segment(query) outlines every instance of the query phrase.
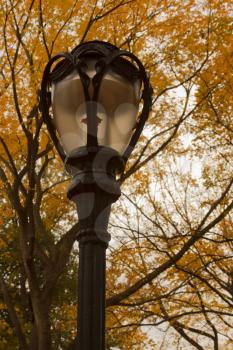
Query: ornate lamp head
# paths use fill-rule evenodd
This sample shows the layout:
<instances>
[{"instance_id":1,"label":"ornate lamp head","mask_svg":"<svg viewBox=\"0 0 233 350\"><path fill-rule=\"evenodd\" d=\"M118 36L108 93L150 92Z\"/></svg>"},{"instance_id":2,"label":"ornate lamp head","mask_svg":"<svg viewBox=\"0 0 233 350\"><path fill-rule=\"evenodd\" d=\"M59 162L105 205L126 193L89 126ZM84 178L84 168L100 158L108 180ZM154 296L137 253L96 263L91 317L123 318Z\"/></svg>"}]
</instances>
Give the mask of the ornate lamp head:
<instances>
[{"instance_id":1,"label":"ornate lamp head","mask_svg":"<svg viewBox=\"0 0 233 350\"><path fill-rule=\"evenodd\" d=\"M56 148L63 161L68 162L82 152L97 152L102 148L111 148L125 163L135 146L150 112L152 91L148 77L142 64L138 58L128 51L121 50L109 43L100 41L90 41L77 46L71 53L61 53L53 57L46 66L42 80L41 93L41 108L44 120ZM139 103L143 103L142 111L138 117Z\"/></svg>"}]
</instances>

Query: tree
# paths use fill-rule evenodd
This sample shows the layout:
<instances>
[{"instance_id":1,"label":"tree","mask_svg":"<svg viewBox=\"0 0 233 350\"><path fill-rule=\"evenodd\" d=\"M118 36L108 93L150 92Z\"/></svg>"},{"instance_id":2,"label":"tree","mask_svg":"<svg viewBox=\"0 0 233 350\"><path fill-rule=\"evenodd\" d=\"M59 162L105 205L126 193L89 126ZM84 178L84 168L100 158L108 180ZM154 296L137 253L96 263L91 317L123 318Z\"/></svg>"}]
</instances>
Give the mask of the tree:
<instances>
[{"instance_id":1,"label":"tree","mask_svg":"<svg viewBox=\"0 0 233 350\"><path fill-rule=\"evenodd\" d=\"M147 0L143 4L137 0L97 1L92 0L87 3L77 0L58 1L26 0L6 0L1 6L0 22L3 35L0 45L1 66L0 109L1 114L0 165L1 216L0 220L1 276L0 312L2 317L0 349L73 349L75 340L77 248L75 244L77 221L74 206L66 200L67 178L42 122L39 106L39 90L43 69L49 58L59 51L69 50L85 40L99 39L109 41L138 55L145 64L150 73L154 92L153 109L149 121L125 172L120 179L123 194L120 201L115 205L110 226L112 241L108 258L107 295L107 334L108 348L133 349L226 349L232 347L232 300L233 294L232 239L232 134L232 3L226 0L198 1Z\"/></svg>"}]
</instances>

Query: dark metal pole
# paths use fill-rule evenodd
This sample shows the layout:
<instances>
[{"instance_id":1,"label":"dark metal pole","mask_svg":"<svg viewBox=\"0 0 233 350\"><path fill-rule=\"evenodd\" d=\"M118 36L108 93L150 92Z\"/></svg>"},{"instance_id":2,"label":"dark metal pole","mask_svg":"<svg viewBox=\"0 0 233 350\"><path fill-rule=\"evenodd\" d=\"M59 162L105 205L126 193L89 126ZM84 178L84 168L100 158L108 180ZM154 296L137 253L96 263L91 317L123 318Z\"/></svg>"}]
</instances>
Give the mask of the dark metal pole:
<instances>
[{"instance_id":1,"label":"dark metal pole","mask_svg":"<svg viewBox=\"0 0 233 350\"><path fill-rule=\"evenodd\" d=\"M78 350L105 350L105 277L106 255L106 246L100 243L88 242L83 243L79 242L79 264L78 287Z\"/></svg>"},{"instance_id":2,"label":"dark metal pole","mask_svg":"<svg viewBox=\"0 0 233 350\"><path fill-rule=\"evenodd\" d=\"M111 204L116 201L120 194L120 189L115 177L115 171L124 165L119 155L112 149L99 147L93 150L83 149L67 160L67 167L73 176L73 180L68 192L68 197L76 203L79 219L79 227L77 235L77 239L79 242L79 261L78 284L78 335L77 350L105 350L105 316L106 252L110 238L107 228L111 209Z\"/></svg>"},{"instance_id":3,"label":"dark metal pole","mask_svg":"<svg viewBox=\"0 0 233 350\"><path fill-rule=\"evenodd\" d=\"M78 284L78 350L105 350L105 288L106 280L105 276L106 264L106 250L110 237L107 231L107 226L110 213L110 206L106 200L106 196L104 192L97 188L95 192L89 192L81 194L76 197L76 201L79 217L80 226L77 238L79 242L79 261Z\"/></svg>"}]
</instances>

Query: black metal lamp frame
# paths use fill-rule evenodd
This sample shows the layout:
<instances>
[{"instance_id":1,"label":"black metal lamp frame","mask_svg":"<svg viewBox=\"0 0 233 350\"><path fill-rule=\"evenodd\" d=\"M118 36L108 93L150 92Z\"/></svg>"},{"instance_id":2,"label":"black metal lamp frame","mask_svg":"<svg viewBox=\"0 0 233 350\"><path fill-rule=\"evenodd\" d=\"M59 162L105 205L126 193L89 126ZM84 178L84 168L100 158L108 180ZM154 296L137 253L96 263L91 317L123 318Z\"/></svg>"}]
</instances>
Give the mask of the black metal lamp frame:
<instances>
[{"instance_id":1,"label":"black metal lamp frame","mask_svg":"<svg viewBox=\"0 0 233 350\"><path fill-rule=\"evenodd\" d=\"M107 230L108 222L112 203L116 201L120 195L120 189L116 179L116 173L123 173L126 162L137 142L150 112L152 100L152 89L144 67L138 58L128 51L121 50L109 43L100 41L91 41L77 46L71 53L61 53L53 57L45 67L41 86L40 107L44 121L55 146L68 171L72 177L72 182L68 190L67 196L76 203L79 219L79 227L76 238L79 242L78 309L78 337L77 350L105 350L105 279L106 249L111 238ZM97 132L97 122L96 104L102 80L109 68L131 82L138 80L143 84L143 92L141 98L143 102L143 107L133 134L125 151L122 156L116 151L111 148L98 145ZM87 144L73 151L66 155L59 140L53 120L50 116L51 98L51 84L61 81L74 70L79 74L83 87L86 102L87 125ZM85 72L86 65L85 60L90 57L96 59L95 69L97 74L92 78L93 90L93 97L89 93L90 78Z\"/></svg>"}]
</instances>

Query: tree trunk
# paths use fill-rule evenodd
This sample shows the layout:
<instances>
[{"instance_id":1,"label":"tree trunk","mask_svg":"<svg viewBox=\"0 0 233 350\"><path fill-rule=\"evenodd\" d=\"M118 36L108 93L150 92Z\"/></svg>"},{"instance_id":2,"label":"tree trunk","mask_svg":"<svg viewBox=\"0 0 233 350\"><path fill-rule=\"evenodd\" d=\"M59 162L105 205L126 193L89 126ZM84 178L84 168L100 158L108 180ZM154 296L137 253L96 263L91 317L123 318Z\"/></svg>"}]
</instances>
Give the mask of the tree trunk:
<instances>
[{"instance_id":1,"label":"tree trunk","mask_svg":"<svg viewBox=\"0 0 233 350\"><path fill-rule=\"evenodd\" d=\"M32 334L30 346L31 350L51 350L51 331L49 318L49 314L47 310L43 310L39 312L34 312L35 317L35 321L34 326L32 332ZM42 304L40 308L43 308Z\"/></svg>"}]
</instances>

